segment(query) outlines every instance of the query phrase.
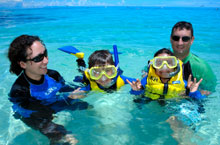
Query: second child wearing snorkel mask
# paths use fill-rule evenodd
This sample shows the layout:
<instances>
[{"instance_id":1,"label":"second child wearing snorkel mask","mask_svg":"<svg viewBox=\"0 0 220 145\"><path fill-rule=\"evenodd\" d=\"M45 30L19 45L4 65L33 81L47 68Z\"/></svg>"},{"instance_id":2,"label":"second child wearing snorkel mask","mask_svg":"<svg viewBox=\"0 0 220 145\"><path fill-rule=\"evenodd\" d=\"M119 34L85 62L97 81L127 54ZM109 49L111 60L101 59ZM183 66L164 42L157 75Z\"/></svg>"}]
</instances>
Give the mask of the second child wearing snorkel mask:
<instances>
[{"instance_id":1,"label":"second child wearing snorkel mask","mask_svg":"<svg viewBox=\"0 0 220 145\"><path fill-rule=\"evenodd\" d=\"M183 75L184 70L182 61L176 58L173 54L169 49L163 48L156 52L153 59L149 61L148 68L148 73L141 81L137 79L137 81L132 82L128 81L132 88L131 94L138 95L138 97L134 99L134 103L141 103L143 104L148 103L153 100L156 100L160 105L165 106L166 104L165 114L168 109L169 114L172 114L166 121L170 126L173 131L172 136L176 141L180 144L187 139L191 140L192 130L188 128L196 129L197 125L202 118L200 115L204 110L203 106L200 100L206 97L201 95L201 93L197 90L199 86L203 79L201 79L197 82L195 77L193 82L190 74L187 81L183 79L184 73ZM189 99L180 101L174 105L171 100L167 104L167 100L179 97L189 97L193 99ZM187 143L184 144L191 144L191 142Z\"/></svg>"},{"instance_id":2,"label":"second child wearing snorkel mask","mask_svg":"<svg viewBox=\"0 0 220 145\"><path fill-rule=\"evenodd\" d=\"M99 91L104 92L102 91L110 92L118 89L126 84L129 84L125 81L127 80L132 81L136 81L136 79L123 76L118 69L118 66L115 66L114 63L112 55L108 50L98 50L93 53L90 56L88 60L88 62L89 68L84 71L83 79L83 83L87 86L79 88L75 93L80 92L86 92L91 90L95 91Z\"/></svg>"},{"instance_id":3,"label":"second child wearing snorkel mask","mask_svg":"<svg viewBox=\"0 0 220 145\"><path fill-rule=\"evenodd\" d=\"M138 95L143 95L151 100L162 100L169 99L181 96L188 96L192 98L199 99L206 97L207 96L202 96L200 92L198 91L197 90L199 86L199 85L202 81L202 79L197 82L195 78L194 81L191 81L191 75L189 76L188 81L184 80L183 77L183 64L181 60L177 59L169 49L163 48L156 52L153 59L149 61L148 71L147 75L140 81L138 78L137 80L132 82L128 80L127 82L132 86L131 94Z\"/></svg>"}]
</instances>

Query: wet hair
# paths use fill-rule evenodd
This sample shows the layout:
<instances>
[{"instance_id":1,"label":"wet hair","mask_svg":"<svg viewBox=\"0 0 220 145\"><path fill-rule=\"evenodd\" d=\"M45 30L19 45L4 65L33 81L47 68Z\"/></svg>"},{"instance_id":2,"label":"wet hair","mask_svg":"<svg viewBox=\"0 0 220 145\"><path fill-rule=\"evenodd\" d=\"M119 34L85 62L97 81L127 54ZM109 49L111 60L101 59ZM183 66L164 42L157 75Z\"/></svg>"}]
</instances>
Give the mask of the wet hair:
<instances>
[{"instance_id":1,"label":"wet hair","mask_svg":"<svg viewBox=\"0 0 220 145\"><path fill-rule=\"evenodd\" d=\"M195 36L193 34L193 28L191 23L185 21L181 21L179 22L178 22L174 25L172 29L171 36L173 35L174 31L178 29L180 30L187 29L185 30L190 30L191 32L191 36Z\"/></svg>"},{"instance_id":2,"label":"wet hair","mask_svg":"<svg viewBox=\"0 0 220 145\"><path fill-rule=\"evenodd\" d=\"M89 68L96 66L105 66L106 64L107 63L111 65L114 65L114 60L113 62L112 54L107 50L98 50L96 51L90 55L90 56L88 60Z\"/></svg>"},{"instance_id":3,"label":"wet hair","mask_svg":"<svg viewBox=\"0 0 220 145\"><path fill-rule=\"evenodd\" d=\"M163 48L159 50L154 54L154 57L159 56L157 55L165 53L171 56L174 56L173 51L172 53L169 49L165 48Z\"/></svg>"},{"instance_id":4,"label":"wet hair","mask_svg":"<svg viewBox=\"0 0 220 145\"><path fill-rule=\"evenodd\" d=\"M27 51L32 45L35 41L39 41L40 42L45 46L43 42L38 36L22 35L20 36L19 36L13 40L9 47L8 54L8 58L10 61L11 62L10 67L10 72L15 74L18 75L22 72L23 68L21 68L19 62L21 61L26 62L27 56L28 56Z\"/></svg>"}]
</instances>

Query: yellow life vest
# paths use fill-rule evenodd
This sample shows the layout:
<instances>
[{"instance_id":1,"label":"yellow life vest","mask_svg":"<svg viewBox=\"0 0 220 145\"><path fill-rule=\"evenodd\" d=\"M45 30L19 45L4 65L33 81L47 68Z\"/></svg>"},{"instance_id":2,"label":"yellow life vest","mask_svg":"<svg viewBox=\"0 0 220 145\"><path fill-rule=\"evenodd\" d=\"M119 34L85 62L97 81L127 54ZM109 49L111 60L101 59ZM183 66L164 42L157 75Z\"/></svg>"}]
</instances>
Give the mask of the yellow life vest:
<instances>
[{"instance_id":1,"label":"yellow life vest","mask_svg":"<svg viewBox=\"0 0 220 145\"><path fill-rule=\"evenodd\" d=\"M162 96L164 95L164 99L168 99L172 98L179 97L180 94L185 92L185 84L183 80L183 71L182 64L183 64L181 60L179 60L179 63L180 69L179 73L172 77L170 79L167 84L168 84L167 92L165 95L164 92L164 83L161 82L160 78L155 72L155 70L151 64L148 72L147 83L145 87L145 96L150 98L154 100L159 99L161 95Z\"/></svg>"},{"instance_id":2,"label":"yellow life vest","mask_svg":"<svg viewBox=\"0 0 220 145\"><path fill-rule=\"evenodd\" d=\"M89 80L90 84L91 90L99 91L103 92L103 90L99 88L98 84L93 80L91 79L89 73L88 74L88 70L87 68L84 72L85 75L88 80ZM120 74L117 78L116 83L116 88L118 89L123 86L125 85L125 84L124 80L120 77Z\"/></svg>"}]
</instances>

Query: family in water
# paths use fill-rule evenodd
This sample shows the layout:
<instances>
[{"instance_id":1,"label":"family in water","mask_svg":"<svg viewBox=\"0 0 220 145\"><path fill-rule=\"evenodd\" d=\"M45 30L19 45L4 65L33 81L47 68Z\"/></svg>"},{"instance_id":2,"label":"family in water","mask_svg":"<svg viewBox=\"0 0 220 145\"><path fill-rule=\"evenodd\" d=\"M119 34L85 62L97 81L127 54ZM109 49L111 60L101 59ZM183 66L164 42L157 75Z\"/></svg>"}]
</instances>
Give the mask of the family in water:
<instances>
[{"instance_id":1,"label":"family in water","mask_svg":"<svg viewBox=\"0 0 220 145\"><path fill-rule=\"evenodd\" d=\"M190 52L190 48L194 41L193 28L191 23L183 21L174 24L170 37L173 52L165 48L159 49L149 61L147 65L141 80L135 78L124 76L122 71L119 67L118 63L117 52L113 55L107 50L97 50L89 56L88 63L88 68L81 69L82 75L80 82L84 85L80 87L68 85L59 72L47 68L48 60L48 52L44 43L38 36L22 35L14 39L10 45L8 52L8 57L10 61L10 72L18 76L9 93L9 99L13 104L12 108L14 112L14 117L23 121L28 126L39 131L50 139L50 144L77 144L78 140L73 136L72 132L67 130L64 126L53 122L53 115L60 111L67 110L78 110L91 109L94 107L85 102L80 98L87 97L87 92L92 91L106 92L110 93L119 89L123 86L127 84L131 86L130 94L134 95L148 103L152 101L157 101L162 105L166 104L166 101L174 98L189 98L193 100L201 100L215 91L216 82L216 78L210 66L202 59ZM79 59L77 62L79 67L84 67L86 66L83 60ZM176 115L173 120L182 121ZM138 102L136 99L134 102Z\"/></svg>"}]
</instances>

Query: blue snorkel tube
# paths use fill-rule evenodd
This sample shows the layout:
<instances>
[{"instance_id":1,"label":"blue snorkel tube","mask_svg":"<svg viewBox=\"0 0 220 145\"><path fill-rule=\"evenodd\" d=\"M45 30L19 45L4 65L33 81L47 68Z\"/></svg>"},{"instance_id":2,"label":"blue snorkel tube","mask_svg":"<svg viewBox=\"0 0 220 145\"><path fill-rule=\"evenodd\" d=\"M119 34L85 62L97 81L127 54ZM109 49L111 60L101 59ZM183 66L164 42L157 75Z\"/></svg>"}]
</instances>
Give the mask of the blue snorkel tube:
<instances>
[{"instance_id":1,"label":"blue snorkel tube","mask_svg":"<svg viewBox=\"0 0 220 145\"><path fill-rule=\"evenodd\" d=\"M115 67L117 68L118 74L119 75L120 75L124 72L120 69L119 64L119 59L118 54L117 45L113 45L113 51L114 55Z\"/></svg>"},{"instance_id":2,"label":"blue snorkel tube","mask_svg":"<svg viewBox=\"0 0 220 145\"><path fill-rule=\"evenodd\" d=\"M118 56L117 45L113 45L113 50L115 63L115 67L118 67L119 69L119 60Z\"/></svg>"}]
</instances>

